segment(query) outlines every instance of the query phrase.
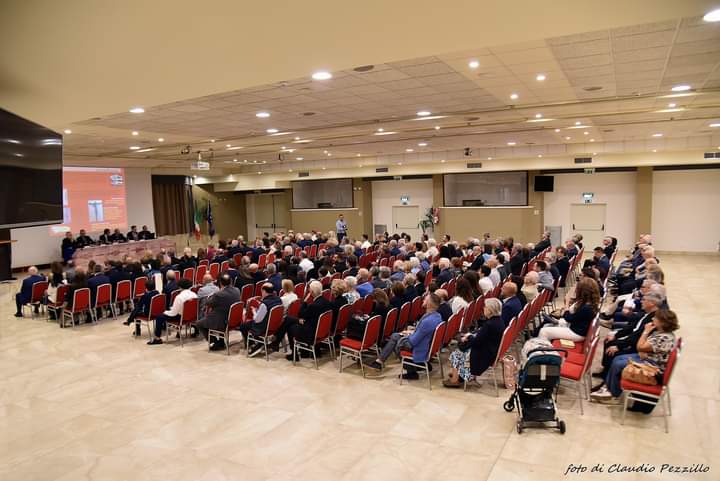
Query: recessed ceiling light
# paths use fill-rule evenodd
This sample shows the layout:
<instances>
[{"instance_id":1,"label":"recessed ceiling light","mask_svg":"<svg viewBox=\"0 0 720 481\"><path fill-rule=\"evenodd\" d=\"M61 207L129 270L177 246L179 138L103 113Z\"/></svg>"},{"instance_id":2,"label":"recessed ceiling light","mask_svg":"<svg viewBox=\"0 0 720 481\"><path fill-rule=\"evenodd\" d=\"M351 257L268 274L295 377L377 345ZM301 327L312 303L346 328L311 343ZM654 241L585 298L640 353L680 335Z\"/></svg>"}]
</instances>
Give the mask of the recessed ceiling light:
<instances>
[{"instance_id":1,"label":"recessed ceiling light","mask_svg":"<svg viewBox=\"0 0 720 481\"><path fill-rule=\"evenodd\" d=\"M263 160L262 163L265 164L268 162L265 160Z\"/></svg>"},{"instance_id":2,"label":"recessed ceiling light","mask_svg":"<svg viewBox=\"0 0 720 481\"><path fill-rule=\"evenodd\" d=\"M243 163L247 163L248 162L247 159L243 159Z\"/></svg>"},{"instance_id":3,"label":"recessed ceiling light","mask_svg":"<svg viewBox=\"0 0 720 481\"><path fill-rule=\"evenodd\" d=\"M129 109L129 112L132 113L138 114L143 113L145 112L144 108L137 106L139 107L134 107Z\"/></svg>"},{"instance_id":4,"label":"recessed ceiling light","mask_svg":"<svg viewBox=\"0 0 720 481\"><path fill-rule=\"evenodd\" d=\"M266 130L266 132L270 134L278 133L279 131L278 129L274 128L271 128Z\"/></svg>"},{"instance_id":5,"label":"recessed ceiling light","mask_svg":"<svg viewBox=\"0 0 720 481\"><path fill-rule=\"evenodd\" d=\"M260 175L263 173L260 171L258 171L257 174Z\"/></svg>"},{"instance_id":6,"label":"recessed ceiling light","mask_svg":"<svg viewBox=\"0 0 720 481\"><path fill-rule=\"evenodd\" d=\"M140 153L145 152L147 152L155 150L157 149L153 148L142 148L144 149L135 150L135 151Z\"/></svg>"},{"instance_id":7,"label":"recessed ceiling light","mask_svg":"<svg viewBox=\"0 0 720 481\"><path fill-rule=\"evenodd\" d=\"M384 130L383 128L379 128L378 127L377 132L383 132Z\"/></svg>"},{"instance_id":8,"label":"recessed ceiling light","mask_svg":"<svg viewBox=\"0 0 720 481\"><path fill-rule=\"evenodd\" d=\"M226 144L226 148L229 148L233 146L230 144Z\"/></svg>"},{"instance_id":9,"label":"recessed ceiling light","mask_svg":"<svg viewBox=\"0 0 720 481\"><path fill-rule=\"evenodd\" d=\"M261 118L268 118L270 117L270 113L268 112L262 111L256 113L256 117Z\"/></svg>"},{"instance_id":10,"label":"recessed ceiling light","mask_svg":"<svg viewBox=\"0 0 720 481\"><path fill-rule=\"evenodd\" d=\"M567 136L566 135L565 140L569 140L567 141L571 140L571 137Z\"/></svg>"},{"instance_id":11,"label":"recessed ceiling light","mask_svg":"<svg viewBox=\"0 0 720 481\"><path fill-rule=\"evenodd\" d=\"M397 164L398 166L402 166L402 162L398 162Z\"/></svg>"},{"instance_id":12,"label":"recessed ceiling light","mask_svg":"<svg viewBox=\"0 0 720 481\"><path fill-rule=\"evenodd\" d=\"M542 158L543 157L542 154L538 154L537 156L538 158Z\"/></svg>"},{"instance_id":13,"label":"recessed ceiling light","mask_svg":"<svg viewBox=\"0 0 720 481\"><path fill-rule=\"evenodd\" d=\"M234 157L233 162L238 162L238 160L239 159L235 158Z\"/></svg>"},{"instance_id":14,"label":"recessed ceiling light","mask_svg":"<svg viewBox=\"0 0 720 481\"><path fill-rule=\"evenodd\" d=\"M423 142L421 142L417 144L418 146L423 147L427 146L427 143Z\"/></svg>"},{"instance_id":15,"label":"recessed ceiling light","mask_svg":"<svg viewBox=\"0 0 720 481\"><path fill-rule=\"evenodd\" d=\"M661 133L656 133L651 136L655 137L661 137L664 135Z\"/></svg>"},{"instance_id":16,"label":"recessed ceiling light","mask_svg":"<svg viewBox=\"0 0 720 481\"><path fill-rule=\"evenodd\" d=\"M294 171L291 169L289 169L288 172L291 173Z\"/></svg>"},{"instance_id":17,"label":"recessed ceiling light","mask_svg":"<svg viewBox=\"0 0 720 481\"><path fill-rule=\"evenodd\" d=\"M132 135L134 136L138 136L139 134L139 132L137 131L132 131Z\"/></svg>"},{"instance_id":18,"label":"recessed ceiling light","mask_svg":"<svg viewBox=\"0 0 720 481\"><path fill-rule=\"evenodd\" d=\"M595 140L596 139L592 138L591 137L590 142L594 142Z\"/></svg>"},{"instance_id":19,"label":"recessed ceiling light","mask_svg":"<svg viewBox=\"0 0 720 481\"><path fill-rule=\"evenodd\" d=\"M412 152L414 152L414 149L410 148L406 148L405 151L409 153Z\"/></svg>"},{"instance_id":20,"label":"recessed ceiling light","mask_svg":"<svg viewBox=\"0 0 720 481\"><path fill-rule=\"evenodd\" d=\"M475 69L479 67L480 64L479 61L475 60L471 60L468 64L468 65L471 69Z\"/></svg>"},{"instance_id":21,"label":"recessed ceiling light","mask_svg":"<svg viewBox=\"0 0 720 481\"><path fill-rule=\"evenodd\" d=\"M714 128L720 127L720 123L713 123L709 124L709 127Z\"/></svg>"},{"instance_id":22,"label":"recessed ceiling light","mask_svg":"<svg viewBox=\"0 0 720 481\"><path fill-rule=\"evenodd\" d=\"M536 75L536 80L538 81L542 81L546 80L546 75L541 73Z\"/></svg>"},{"instance_id":23,"label":"recessed ceiling light","mask_svg":"<svg viewBox=\"0 0 720 481\"><path fill-rule=\"evenodd\" d=\"M142 148L139 146L130 146L130 150L139 150Z\"/></svg>"},{"instance_id":24,"label":"recessed ceiling light","mask_svg":"<svg viewBox=\"0 0 720 481\"><path fill-rule=\"evenodd\" d=\"M561 132L560 131L559 127L558 129L557 127L554 131L557 133Z\"/></svg>"},{"instance_id":25,"label":"recessed ceiling light","mask_svg":"<svg viewBox=\"0 0 720 481\"><path fill-rule=\"evenodd\" d=\"M362 169L363 165L364 164L359 164L359 168L360 166Z\"/></svg>"},{"instance_id":26,"label":"recessed ceiling light","mask_svg":"<svg viewBox=\"0 0 720 481\"><path fill-rule=\"evenodd\" d=\"M312 78L315 80L327 80L332 78L332 74L330 72L324 71L318 71L312 74Z\"/></svg>"},{"instance_id":27,"label":"recessed ceiling light","mask_svg":"<svg viewBox=\"0 0 720 481\"><path fill-rule=\"evenodd\" d=\"M326 167L322 167L322 170L326 170Z\"/></svg>"},{"instance_id":28,"label":"recessed ceiling light","mask_svg":"<svg viewBox=\"0 0 720 481\"><path fill-rule=\"evenodd\" d=\"M512 141L508 142L507 143L508 146L512 146L516 145L516 142Z\"/></svg>"},{"instance_id":29,"label":"recessed ceiling light","mask_svg":"<svg viewBox=\"0 0 720 481\"><path fill-rule=\"evenodd\" d=\"M285 150L287 148L285 146L281 146L281 150Z\"/></svg>"},{"instance_id":30,"label":"recessed ceiling light","mask_svg":"<svg viewBox=\"0 0 720 481\"><path fill-rule=\"evenodd\" d=\"M302 157L296 157L297 162L298 161L301 161L305 159Z\"/></svg>"},{"instance_id":31,"label":"recessed ceiling light","mask_svg":"<svg viewBox=\"0 0 720 481\"><path fill-rule=\"evenodd\" d=\"M542 118L542 114L541 113L537 113L536 115L535 113L535 118L539 119Z\"/></svg>"},{"instance_id":32,"label":"recessed ceiling light","mask_svg":"<svg viewBox=\"0 0 720 481\"><path fill-rule=\"evenodd\" d=\"M575 124L576 126L580 126L581 124L581 122L580 121L576 121Z\"/></svg>"},{"instance_id":33,"label":"recessed ceiling light","mask_svg":"<svg viewBox=\"0 0 720 481\"><path fill-rule=\"evenodd\" d=\"M158 138L158 142L164 142L165 139L161 137L162 138Z\"/></svg>"},{"instance_id":34,"label":"recessed ceiling light","mask_svg":"<svg viewBox=\"0 0 720 481\"><path fill-rule=\"evenodd\" d=\"M436 130L440 130L440 126L438 125L437 125L433 128Z\"/></svg>"},{"instance_id":35,"label":"recessed ceiling light","mask_svg":"<svg viewBox=\"0 0 720 481\"><path fill-rule=\"evenodd\" d=\"M64 132L66 134L71 134L72 132L73 131L69 129L65 129Z\"/></svg>"},{"instance_id":36,"label":"recessed ceiling light","mask_svg":"<svg viewBox=\"0 0 720 481\"><path fill-rule=\"evenodd\" d=\"M210 142L213 143L217 140L215 139L210 139Z\"/></svg>"},{"instance_id":37,"label":"recessed ceiling light","mask_svg":"<svg viewBox=\"0 0 720 481\"><path fill-rule=\"evenodd\" d=\"M256 165L257 161L258 160L253 160L253 164L254 162Z\"/></svg>"},{"instance_id":38,"label":"recessed ceiling light","mask_svg":"<svg viewBox=\"0 0 720 481\"><path fill-rule=\"evenodd\" d=\"M429 111L418 111L417 114L417 116L421 116L422 117L431 115L431 112Z\"/></svg>"},{"instance_id":39,"label":"recessed ceiling light","mask_svg":"<svg viewBox=\"0 0 720 481\"><path fill-rule=\"evenodd\" d=\"M597 152L593 152L592 154L593 156L597 156Z\"/></svg>"},{"instance_id":40,"label":"recessed ceiling light","mask_svg":"<svg viewBox=\"0 0 720 481\"><path fill-rule=\"evenodd\" d=\"M676 85L671 88L672 91L675 92L680 92L687 91L691 89L691 86L686 84L679 84L681 85Z\"/></svg>"},{"instance_id":41,"label":"recessed ceiling light","mask_svg":"<svg viewBox=\"0 0 720 481\"><path fill-rule=\"evenodd\" d=\"M510 99L515 100L519 98L519 95L517 93L513 93L511 94L510 95Z\"/></svg>"},{"instance_id":42,"label":"recessed ceiling light","mask_svg":"<svg viewBox=\"0 0 720 481\"><path fill-rule=\"evenodd\" d=\"M386 135L392 135L398 133L394 131L380 131L373 134L376 135L381 136Z\"/></svg>"},{"instance_id":43,"label":"recessed ceiling light","mask_svg":"<svg viewBox=\"0 0 720 481\"><path fill-rule=\"evenodd\" d=\"M361 157L361 155L362 154L358 153L357 152L356 157Z\"/></svg>"},{"instance_id":44,"label":"recessed ceiling light","mask_svg":"<svg viewBox=\"0 0 720 481\"><path fill-rule=\"evenodd\" d=\"M299 137L295 137L294 140L297 141L301 140L301 138Z\"/></svg>"},{"instance_id":45,"label":"recessed ceiling light","mask_svg":"<svg viewBox=\"0 0 720 481\"><path fill-rule=\"evenodd\" d=\"M655 152L653 153L657 152L657 149L653 149L652 152Z\"/></svg>"},{"instance_id":46,"label":"recessed ceiling light","mask_svg":"<svg viewBox=\"0 0 720 481\"><path fill-rule=\"evenodd\" d=\"M668 108L675 108L677 104L675 103L669 103L668 106Z\"/></svg>"},{"instance_id":47,"label":"recessed ceiling light","mask_svg":"<svg viewBox=\"0 0 720 481\"><path fill-rule=\"evenodd\" d=\"M588 131L584 131L583 134L584 135L589 135L589 132Z\"/></svg>"},{"instance_id":48,"label":"recessed ceiling light","mask_svg":"<svg viewBox=\"0 0 720 481\"><path fill-rule=\"evenodd\" d=\"M720 8L711 11L704 15L703 20L707 22L716 22L720 21Z\"/></svg>"},{"instance_id":49,"label":"recessed ceiling light","mask_svg":"<svg viewBox=\"0 0 720 481\"><path fill-rule=\"evenodd\" d=\"M331 154L333 153L328 152L327 155L328 157L333 155Z\"/></svg>"},{"instance_id":50,"label":"recessed ceiling light","mask_svg":"<svg viewBox=\"0 0 720 481\"><path fill-rule=\"evenodd\" d=\"M492 157L487 157L487 160L491 160L494 158Z\"/></svg>"},{"instance_id":51,"label":"recessed ceiling light","mask_svg":"<svg viewBox=\"0 0 720 481\"><path fill-rule=\"evenodd\" d=\"M324 150L323 153L326 154L329 152L326 150Z\"/></svg>"},{"instance_id":52,"label":"recessed ceiling light","mask_svg":"<svg viewBox=\"0 0 720 481\"><path fill-rule=\"evenodd\" d=\"M446 159L441 159L441 163L445 163L446 161Z\"/></svg>"}]
</instances>

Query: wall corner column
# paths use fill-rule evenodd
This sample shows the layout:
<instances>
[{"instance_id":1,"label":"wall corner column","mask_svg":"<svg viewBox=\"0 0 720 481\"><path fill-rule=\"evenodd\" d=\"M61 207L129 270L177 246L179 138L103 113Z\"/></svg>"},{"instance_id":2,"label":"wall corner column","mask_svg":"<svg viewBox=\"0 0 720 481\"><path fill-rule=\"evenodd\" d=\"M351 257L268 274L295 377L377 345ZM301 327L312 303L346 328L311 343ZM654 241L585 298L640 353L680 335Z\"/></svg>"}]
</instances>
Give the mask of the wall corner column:
<instances>
[{"instance_id":1,"label":"wall corner column","mask_svg":"<svg viewBox=\"0 0 720 481\"><path fill-rule=\"evenodd\" d=\"M636 225L635 238L642 234L648 233L652 233L652 203L653 181L653 167L638 167L636 178Z\"/></svg>"}]
</instances>

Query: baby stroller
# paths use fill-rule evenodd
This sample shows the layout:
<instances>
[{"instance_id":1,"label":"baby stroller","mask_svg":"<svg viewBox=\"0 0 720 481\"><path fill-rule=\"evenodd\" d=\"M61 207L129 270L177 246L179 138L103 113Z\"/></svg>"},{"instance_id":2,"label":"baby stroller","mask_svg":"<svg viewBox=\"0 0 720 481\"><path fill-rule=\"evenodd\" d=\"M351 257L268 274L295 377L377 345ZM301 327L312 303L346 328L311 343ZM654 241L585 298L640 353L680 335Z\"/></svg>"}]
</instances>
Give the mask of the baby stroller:
<instances>
[{"instance_id":1,"label":"baby stroller","mask_svg":"<svg viewBox=\"0 0 720 481\"><path fill-rule=\"evenodd\" d=\"M508 412L512 412L517 405L518 412L517 431L520 435L525 427L550 427L559 429L560 433L564 434L566 430L565 422L557 417L555 402L560 381L560 369L563 357L568 352L562 349L546 348L537 348L528 352L528 359L518 374L518 381L515 391L503 405L504 409Z\"/></svg>"}]
</instances>

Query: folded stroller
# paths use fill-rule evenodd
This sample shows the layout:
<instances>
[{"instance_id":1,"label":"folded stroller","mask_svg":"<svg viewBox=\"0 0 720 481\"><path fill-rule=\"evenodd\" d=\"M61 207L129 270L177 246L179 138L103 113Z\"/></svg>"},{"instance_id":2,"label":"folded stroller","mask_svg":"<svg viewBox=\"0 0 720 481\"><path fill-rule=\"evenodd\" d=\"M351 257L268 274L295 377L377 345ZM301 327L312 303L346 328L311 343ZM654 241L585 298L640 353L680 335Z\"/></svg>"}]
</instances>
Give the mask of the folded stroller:
<instances>
[{"instance_id":1,"label":"folded stroller","mask_svg":"<svg viewBox=\"0 0 720 481\"><path fill-rule=\"evenodd\" d=\"M563 435L566 429L565 422L557 418L556 405L557 393L560 381L560 370L563 357L567 354L564 349L544 348L537 348L528 352L528 359L518 374L518 380L515 391L502 407L508 412L512 412L517 406L518 412L517 431L520 435L525 427L558 428Z\"/></svg>"}]
</instances>

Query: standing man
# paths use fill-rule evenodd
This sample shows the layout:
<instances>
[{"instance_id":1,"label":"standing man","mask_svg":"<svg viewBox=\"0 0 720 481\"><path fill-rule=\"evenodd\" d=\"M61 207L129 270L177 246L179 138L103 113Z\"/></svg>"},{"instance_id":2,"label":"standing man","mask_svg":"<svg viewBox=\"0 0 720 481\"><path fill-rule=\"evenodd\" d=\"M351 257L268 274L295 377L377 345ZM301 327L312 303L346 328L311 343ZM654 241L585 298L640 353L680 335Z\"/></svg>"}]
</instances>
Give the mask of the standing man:
<instances>
[{"instance_id":1,"label":"standing man","mask_svg":"<svg viewBox=\"0 0 720 481\"><path fill-rule=\"evenodd\" d=\"M336 223L336 233L338 241L340 243L347 234L347 225L344 219L343 214L340 214Z\"/></svg>"}]
</instances>

